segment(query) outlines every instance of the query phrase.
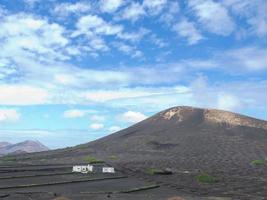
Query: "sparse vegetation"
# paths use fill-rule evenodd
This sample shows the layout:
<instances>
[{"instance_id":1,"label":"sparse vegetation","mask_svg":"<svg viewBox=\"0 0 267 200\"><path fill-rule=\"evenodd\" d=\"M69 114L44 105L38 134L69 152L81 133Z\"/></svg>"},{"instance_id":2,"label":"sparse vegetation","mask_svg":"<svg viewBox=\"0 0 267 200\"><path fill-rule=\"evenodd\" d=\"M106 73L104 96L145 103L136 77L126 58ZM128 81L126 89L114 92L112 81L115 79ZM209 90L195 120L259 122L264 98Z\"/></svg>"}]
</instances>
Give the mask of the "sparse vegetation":
<instances>
[{"instance_id":1,"label":"sparse vegetation","mask_svg":"<svg viewBox=\"0 0 267 200\"><path fill-rule=\"evenodd\" d=\"M197 177L198 182L205 183L211 183L209 184L214 183L218 181L217 178L208 174L203 172L204 173L199 174Z\"/></svg>"},{"instance_id":2,"label":"sparse vegetation","mask_svg":"<svg viewBox=\"0 0 267 200\"><path fill-rule=\"evenodd\" d=\"M266 160L262 160L258 159L259 160L255 160L251 161L251 164L254 166L258 166L265 165L266 164Z\"/></svg>"},{"instance_id":3,"label":"sparse vegetation","mask_svg":"<svg viewBox=\"0 0 267 200\"><path fill-rule=\"evenodd\" d=\"M32 158L30 157L21 157L18 159L22 161L26 160L30 160Z\"/></svg>"},{"instance_id":4,"label":"sparse vegetation","mask_svg":"<svg viewBox=\"0 0 267 200\"><path fill-rule=\"evenodd\" d=\"M13 156L5 156L1 158L3 161L14 161L17 159Z\"/></svg>"},{"instance_id":5,"label":"sparse vegetation","mask_svg":"<svg viewBox=\"0 0 267 200\"><path fill-rule=\"evenodd\" d=\"M99 160L96 158L92 156L86 156L84 159L85 162L89 162L91 164L103 163L105 161Z\"/></svg>"},{"instance_id":6,"label":"sparse vegetation","mask_svg":"<svg viewBox=\"0 0 267 200\"><path fill-rule=\"evenodd\" d=\"M108 157L113 160L117 160L119 158L115 155L112 155Z\"/></svg>"},{"instance_id":7,"label":"sparse vegetation","mask_svg":"<svg viewBox=\"0 0 267 200\"><path fill-rule=\"evenodd\" d=\"M144 171L148 174L153 175L162 173L163 171L159 169L155 168L148 168Z\"/></svg>"}]
</instances>

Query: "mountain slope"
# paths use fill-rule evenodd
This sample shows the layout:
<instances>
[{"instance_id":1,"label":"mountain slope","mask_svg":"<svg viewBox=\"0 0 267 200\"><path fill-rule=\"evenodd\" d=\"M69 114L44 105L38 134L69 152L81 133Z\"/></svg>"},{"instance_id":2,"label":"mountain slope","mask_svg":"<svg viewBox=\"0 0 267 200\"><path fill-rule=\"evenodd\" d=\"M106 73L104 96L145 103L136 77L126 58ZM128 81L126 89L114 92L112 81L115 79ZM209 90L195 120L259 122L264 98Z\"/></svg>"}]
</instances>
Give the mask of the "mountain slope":
<instances>
[{"instance_id":1,"label":"mountain slope","mask_svg":"<svg viewBox=\"0 0 267 200\"><path fill-rule=\"evenodd\" d=\"M11 145L11 143L5 142L0 142L0 148L5 147L9 145Z\"/></svg>"},{"instance_id":2,"label":"mountain slope","mask_svg":"<svg viewBox=\"0 0 267 200\"><path fill-rule=\"evenodd\" d=\"M185 169L196 169L200 170L211 169L216 170L222 162L224 166L220 167L220 170L227 171L234 164L246 167L251 160L263 158L267 157L267 122L234 113L212 109L204 109L188 107L175 107L159 113L133 126L93 142L87 144L86 146L91 149L97 149L96 154L107 159L111 155L117 155L118 159L116 162L122 163L128 166L132 165L137 166L146 167L144 162L149 162L151 166L168 167L175 165Z\"/></svg>"}]
</instances>

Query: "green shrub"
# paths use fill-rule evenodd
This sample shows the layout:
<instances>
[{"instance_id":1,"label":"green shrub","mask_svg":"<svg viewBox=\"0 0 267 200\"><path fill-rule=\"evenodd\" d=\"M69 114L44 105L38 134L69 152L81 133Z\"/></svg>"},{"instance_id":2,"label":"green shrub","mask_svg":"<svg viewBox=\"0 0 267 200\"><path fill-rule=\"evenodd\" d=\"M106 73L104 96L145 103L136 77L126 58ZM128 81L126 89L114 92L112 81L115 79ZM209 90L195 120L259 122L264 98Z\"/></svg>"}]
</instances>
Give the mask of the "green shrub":
<instances>
[{"instance_id":1,"label":"green shrub","mask_svg":"<svg viewBox=\"0 0 267 200\"><path fill-rule=\"evenodd\" d=\"M198 182L205 183L214 183L218 181L217 178L206 173L202 173L198 175L197 178Z\"/></svg>"},{"instance_id":2,"label":"green shrub","mask_svg":"<svg viewBox=\"0 0 267 200\"><path fill-rule=\"evenodd\" d=\"M266 161L264 160L254 160L250 163L254 166L260 166L266 164Z\"/></svg>"},{"instance_id":3,"label":"green shrub","mask_svg":"<svg viewBox=\"0 0 267 200\"><path fill-rule=\"evenodd\" d=\"M162 173L162 170L155 168L148 168L144 171L148 174L153 175Z\"/></svg>"},{"instance_id":4,"label":"green shrub","mask_svg":"<svg viewBox=\"0 0 267 200\"><path fill-rule=\"evenodd\" d=\"M6 156L2 157L2 160L5 161L15 161L17 159L15 157L11 156Z\"/></svg>"},{"instance_id":5,"label":"green shrub","mask_svg":"<svg viewBox=\"0 0 267 200\"><path fill-rule=\"evenodd\" d=\"M113 160L117 160L119 158L115 155L112 155L108 157Z\"/></svg>"},{"instance_id":6,"label":"green shrub","mask_svg":"<svg viewBox=\"0 0 267 200\"><path fill-rule=\"evenodd\" d=\"M105 161L99 160L96 158L92 156L86 156L84 159L84 161L89 163L92 164L102 163Z\"/></svg>"}]
</instances>

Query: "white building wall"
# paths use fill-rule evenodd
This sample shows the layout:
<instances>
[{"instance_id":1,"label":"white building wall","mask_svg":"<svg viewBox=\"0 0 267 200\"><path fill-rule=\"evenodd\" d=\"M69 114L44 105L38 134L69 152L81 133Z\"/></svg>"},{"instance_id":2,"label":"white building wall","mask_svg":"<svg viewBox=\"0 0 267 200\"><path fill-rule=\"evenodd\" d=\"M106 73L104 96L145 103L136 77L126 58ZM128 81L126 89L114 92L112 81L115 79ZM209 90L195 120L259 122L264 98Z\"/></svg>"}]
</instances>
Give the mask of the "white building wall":
<instances>
[{"instance_id":1,"label":"white building wall","mask_svg":"<svg viewBox=\"0 0 267 200\"><path fill-rule=\"evenodd\" d=\"M102 172L105 173L115 173L115 169L112 167L103 167Z\"/></svg>"}]
</instances>

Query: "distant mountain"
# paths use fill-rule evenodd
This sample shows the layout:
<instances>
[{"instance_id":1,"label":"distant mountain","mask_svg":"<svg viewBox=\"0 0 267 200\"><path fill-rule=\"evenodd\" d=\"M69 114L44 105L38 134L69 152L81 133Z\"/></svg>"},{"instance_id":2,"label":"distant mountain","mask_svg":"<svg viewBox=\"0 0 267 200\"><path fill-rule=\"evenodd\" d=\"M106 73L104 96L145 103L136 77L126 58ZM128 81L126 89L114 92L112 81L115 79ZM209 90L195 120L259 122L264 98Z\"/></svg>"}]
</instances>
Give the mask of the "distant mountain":
<instances>
[{"instance_id":1,"label":"distant mountain","mask_svg":"<svg viewBox=\"0 0 267 200\"><path fill-rule=\"evenodd\" d=\"M46 151L50 149L48 148L38 141L34 141L28 140L26 141L14 144L11 144L7 142L0 142L0 155L11 155L9 154L15 155L24 153L28 153Z\"/></svg>"},{"instance_id":2,"label":"distant mountain","mask_svg":"<svg viewBox=\"0 0 267 200\"><path fill-rule=\"evenodd\" d=\"M5 147L9 145L11 145L11 143L5 142L0 142L0 148Z\"/></svg>"}]
</instances>

